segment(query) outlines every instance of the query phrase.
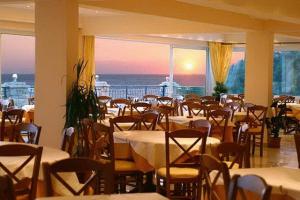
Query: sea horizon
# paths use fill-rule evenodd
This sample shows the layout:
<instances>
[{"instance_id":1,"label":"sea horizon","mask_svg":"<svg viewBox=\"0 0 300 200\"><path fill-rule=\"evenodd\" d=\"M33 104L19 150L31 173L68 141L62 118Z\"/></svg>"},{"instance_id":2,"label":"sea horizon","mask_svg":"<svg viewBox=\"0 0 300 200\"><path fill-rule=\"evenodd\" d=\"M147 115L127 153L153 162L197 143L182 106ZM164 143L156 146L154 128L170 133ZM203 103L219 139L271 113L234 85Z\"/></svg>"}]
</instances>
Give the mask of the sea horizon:
<instances>
[{"instance_id":1,"label":"sea horizon","mask_svg":"<svg viewBox=\"0 0 300 200\"><path fill-rule=\"evenodd\" d=\"M101 81L105 81L110 85L158 85L165 81L166 81L166 77L170 76L167 74L95 74L99 76L98 80ZM183 86L204 86L205 84L205 75L203 74L174 74L174 81L180 85ZM34 82L35 76L34 74L17 73L18 77L17 81L21 82L25 82L27 84L31 86L34 86ZM10 82L13 81L12 76L13 73L10 74L6 73L1 75L1 81L2 83L6 82Z\"/></svg>"}]
</instances>

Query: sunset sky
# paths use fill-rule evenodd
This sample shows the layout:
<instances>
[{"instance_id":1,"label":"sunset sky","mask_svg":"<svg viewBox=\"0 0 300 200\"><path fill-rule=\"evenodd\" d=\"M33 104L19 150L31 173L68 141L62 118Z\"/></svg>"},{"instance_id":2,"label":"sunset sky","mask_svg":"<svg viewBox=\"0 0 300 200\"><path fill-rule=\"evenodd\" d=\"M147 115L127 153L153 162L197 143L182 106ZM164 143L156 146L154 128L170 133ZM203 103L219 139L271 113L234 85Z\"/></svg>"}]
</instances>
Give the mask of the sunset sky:
<instances>
[{"instance_id":1,"label":"sunset sky","mask_svg":"<svg viewBox=\"0 0 300 200\"><path fill-rule=\"evenodd\" d=\"M118 40L96 39L95 48L96 74L169 74L169 45L163 44L136 42ZM34 37L28 36L2 35L1 44L1 55L2 73L34 73L34 58L35 52ZM205 74L206 58L206 54L204 50L174 49L174 60L175 64L174 71L175 74ZM240 59L244 56L244 53L234 53L232 61L233 63Z\"/></svg>"}]
</instances>

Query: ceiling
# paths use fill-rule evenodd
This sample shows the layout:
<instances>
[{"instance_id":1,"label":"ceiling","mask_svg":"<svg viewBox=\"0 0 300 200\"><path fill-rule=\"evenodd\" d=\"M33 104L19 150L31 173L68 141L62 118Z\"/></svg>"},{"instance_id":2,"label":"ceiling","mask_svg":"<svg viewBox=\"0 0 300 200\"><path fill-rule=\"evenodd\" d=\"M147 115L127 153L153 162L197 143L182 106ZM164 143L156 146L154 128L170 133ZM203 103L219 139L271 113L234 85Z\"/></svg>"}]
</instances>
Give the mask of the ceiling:
<instances>
[{"instance_id":1,"label":"ceiling","mask_svg":"<svg viewBox=\"0 0 300 200\"><path fill-rule=\"evenodd\" d=\"M114 38L122 38L142 40L149 38L153 41L166 41L170 43L177 41L201 43L203 41L214 41L236 43L245 43L245 31L238 28L234 28L225 26L198 22L161 16L154 16L148 14L124 11L116 9L86 5L81 4L79 9L80 19L79 25L85 33ZM282 20L289 23L295 23L300 24L300 12L294 12L294 10L300 10L300 1L296 0L285 0L285 2L294 2L293 9L287 5L283 5L280 0L273 0L273 4L267 3L271 1L253 0L177 0L177 2L199 6L203 6L219 10L243 14L255 19L272 20ZM29 26L31 29L25 33L34 32L34 3L31 1L14 1L14 3L9 3L9 1L0 1L0 31L5 32L5 28L1 29L1 23L14 23L23 23L24 29L20 28L20 33ZM280 33L275 35L274 42L300 42L300 35L288 35ZM286 12L289 8L291 12ZM96 2L105 2L106 0Z\"/></svg>"}]
</instances>

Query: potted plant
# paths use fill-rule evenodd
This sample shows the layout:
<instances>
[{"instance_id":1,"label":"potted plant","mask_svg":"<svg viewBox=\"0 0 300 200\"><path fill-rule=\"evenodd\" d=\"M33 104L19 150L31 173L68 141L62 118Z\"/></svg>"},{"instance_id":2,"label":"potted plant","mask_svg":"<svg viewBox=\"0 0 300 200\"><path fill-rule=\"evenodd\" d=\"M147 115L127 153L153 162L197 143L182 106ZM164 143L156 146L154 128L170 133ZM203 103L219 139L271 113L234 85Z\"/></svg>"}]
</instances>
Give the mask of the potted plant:
<instances>
[{"instance_id":1,"label":"potted plant","mask_svg":"<svg viewBox=\"0 0 300 200\"><path fill-rule=\"evenodd\" d=\"M211 95L214 96L216 99L216 101L219 101L220 99L221 94L227 93L228 91L228 90L224 83L220 82L216 82L216 86L214 88L214 93Z\"/></svg>"},{"instance_id":2,"label":"potted plant","mask_svg":"<svg viewBox=\"0 0 300 200\"><path fill-rule=\"evenodd\" d=\"M266 122L268 131L268 147L273 148L280 148L280 144L281 138L279 135L281 129L284 128L284 120L286 111L289 110L286 106L286 103L278 105L278 101L274 101L271 106L271 108L275 110L275 116L271 117L272 118L267 118ZM279 108L279 112L278 110Z\"/></svg>"},{"instance_id":3,"label":"potted plant","mask_svg":"<svg viewBox=\"0 0 300 200\"><path fill-rule=\"evenodd\" d=\"M77 64L75 64L73 69L76 74L76 78L73 83L70 90L66 103L65 127L65 128L74 127L76 131L76 144L73 146L76 146L76 150L75 154L78 156L81 156L85 154L84 149L83 131L80 121L85 118L91 118L95 121L97 121L97 117L101 114L99 110L98 105L97 95L94 87L91 87L91 84L94 77L93 74L90 78L89 83L84 82L80 81L87 64L84 60L79 60Z\"/></svg>"}]
</instances>

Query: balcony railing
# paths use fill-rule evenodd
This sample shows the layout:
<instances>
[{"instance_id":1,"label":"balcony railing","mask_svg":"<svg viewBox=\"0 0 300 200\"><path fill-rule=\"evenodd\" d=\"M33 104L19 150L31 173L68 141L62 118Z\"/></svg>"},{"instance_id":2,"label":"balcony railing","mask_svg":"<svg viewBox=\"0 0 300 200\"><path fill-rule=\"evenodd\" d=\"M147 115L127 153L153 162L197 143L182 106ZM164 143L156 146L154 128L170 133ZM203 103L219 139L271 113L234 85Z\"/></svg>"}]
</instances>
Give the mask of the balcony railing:
<instances>
[{"instance_id":1,"label":"balcony railing","mask_svg":"<svg viewBox=\"0 0 300 200\"><path fill-rule=\"evenodd\" d=\"M135 98L142 99L143 96L147 94L153 94L159 96L167 96L170 94L170 90L167 86L153 85L111 85L109 86L104 86L96 87L96 91L98 96L103 95L110 96L113 98ZM20 107L24 105L28 104L28 98L34 96L34 87L1 87L1 93L2 99L6 99L11 98L14 100L16 106ZM191 93L195 93L199 95L205 95L205 86L196 87L186 86L182 86L180 87L173 87L173 97L185 96L187 94Z\"/></svg>"}]
</instances>

